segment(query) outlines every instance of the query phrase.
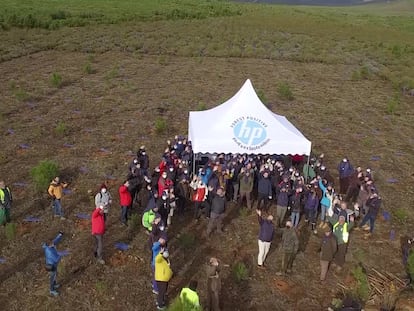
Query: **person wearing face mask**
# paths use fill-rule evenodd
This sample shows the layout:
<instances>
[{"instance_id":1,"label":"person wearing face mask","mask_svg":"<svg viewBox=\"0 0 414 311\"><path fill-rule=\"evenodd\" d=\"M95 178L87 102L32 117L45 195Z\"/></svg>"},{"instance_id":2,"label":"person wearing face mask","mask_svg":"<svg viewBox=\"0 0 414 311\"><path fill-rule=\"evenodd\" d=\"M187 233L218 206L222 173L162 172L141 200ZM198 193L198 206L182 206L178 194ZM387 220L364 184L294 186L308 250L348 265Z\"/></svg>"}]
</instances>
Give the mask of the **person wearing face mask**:
<instances>
[{"instance_id":1,"label":"person wearing face mask","mask_svg":"<svg viewBox=\"0 0 414 311\"><path fill-rule=\"evenodd\" d=\"M137 154L137 159L139 164L140 162L141 169L142 169L145 176L148 176L149 162L149 157L146 152L145 146L143 144L138 151Z\"/></svg>"},{"instance_id":2,"label":"person wearing face mask","mask_svg":"<svg viewBox=\"0 0 414 311\"><path fill-rule=\"evenodd\" d=\"M239 205L241 206L243 202L244 198L246 198L247 208L250 209L252 208L251 196L251 192L253 191L254 176L254 172L251 168L251 164L248 164L246 168L242 168L238 177L240 184L240 189Z\"/></svg>"},{"instance_id":3,"label":"person wearing face mask","mask_svg":"<svg viewBox=\"0 0 414 311\"><path fill-rule=\"evenodd\" d=\"M198 221L201 215L201 210L206 207L207 203L206 201L208 196L209 190L206 185L207 184L204 184L201 177L194 176L193 180L190 184L190 186L194 191L192 199L195 205L194 208L194 217L196 221Z\"/></svg>"},{"instance_id":4,"label":"person wearing face mask","mask_svg":"<svg viewBox=\"0 0 414 311\"><path fill-rule=\"evenodd\" d=\"M106 221L107 219L110 206L112 203L112 199L111 195L107 189L107 186L104 182L100 187L100 191L95 195L95 207L103 206L104 220Z\"/></svg>"},{"instance_id":5,"label":"person wearing face mask","mask_svg":"<svg viewBox=\"0 0 414 311\"><path fill-rule=\"evenodd\" d=\"M163 172L160 177L158 181L158 196L161 197L164 191L168 190L173 185L172 181L168 178L168 176L167 172Z\"/></svg>"},{"instance_id":6,"label":"person wearing face mask","mask_svg":"<svg viewBox=\"0 0 414 311\"><path fill-rule=\"evenodd\" d=\"M164 191L161 196L161 197L158 198L157 202L158 212L160 213L162 222L166 225L167 225L168 218L170 211L171 206L170 205L169 191Z\"/></svg>"},{"instance_id":7,"label":"person wearing face mask","mask_svg":"<svg viewBox=\"0 0 414 311\"><path fill-rule=\"evenodd\" d=\"M339 180L340 187L339 192L341 194L346 194L347 190L348 190L350 178L354 172L353 166L352 166L347 157L344 157L342 161L340 162L338 166Z\"/></svg>"},{"instance_id":8,"label":"person wearing face mask","mask_svg":"<svg viewBox=\"0 0 414 311\"><path fill-rule=\"evenodd\" d=\"M151 184L151 180L147 177L145 175L145 187L144 185L136 197L136 201L138 205L139 209L143 210L146 209L147 206L149 201L153 195L153 190Z\"/></svg>"},{"instance_id":9,"label":"person wearing face mask","mask_svg":"<svg viewBox=\"0 0 414 311\"><path fill-rule=\"evenodd\" d=\"M177 186L176 192L178 200L177 201L178 214L181 215L183 214L188 203L190 195L190 189L188 181L186 175L181 175L179 182Z\"/></svg>"}]
</instances>

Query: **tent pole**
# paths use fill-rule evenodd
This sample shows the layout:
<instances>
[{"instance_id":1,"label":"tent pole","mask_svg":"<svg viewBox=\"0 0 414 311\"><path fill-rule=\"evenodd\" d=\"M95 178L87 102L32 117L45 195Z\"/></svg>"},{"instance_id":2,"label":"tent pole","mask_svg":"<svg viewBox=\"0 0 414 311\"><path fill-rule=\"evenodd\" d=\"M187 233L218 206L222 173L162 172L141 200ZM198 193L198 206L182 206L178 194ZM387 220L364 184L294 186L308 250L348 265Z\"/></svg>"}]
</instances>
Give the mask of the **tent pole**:
<instances>
[{"instance_id":1,"label":"tent pole","mask_svg":"<svg viewBox=\"0 0 414 311\"><path fill-rule=\"evenodd\" d=\"M309 153L307 160L307 168L306 172L305 183L309 182L308 181L309 175L309 169L310 159L310 155Z\"/></svg>"}]
</instances>

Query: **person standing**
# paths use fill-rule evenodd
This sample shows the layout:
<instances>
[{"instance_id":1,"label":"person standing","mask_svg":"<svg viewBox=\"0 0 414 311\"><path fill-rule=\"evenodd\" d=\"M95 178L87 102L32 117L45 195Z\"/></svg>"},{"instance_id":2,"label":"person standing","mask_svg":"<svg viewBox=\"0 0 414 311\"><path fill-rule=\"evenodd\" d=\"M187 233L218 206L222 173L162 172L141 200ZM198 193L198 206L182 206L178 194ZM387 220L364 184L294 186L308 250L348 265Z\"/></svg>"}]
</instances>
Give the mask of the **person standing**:
<instances>
[{"instance_id":1,"label":"person standing","mask_svg":"<svg viewBox=\"0 0 414 311\"><path fill-rule=\"evenodd\" d=\"M311 225L311 229L315 235L316 233L317 235L316 224L316 220L319 203L319 199L316 193L316 190L311 188L309 192L307 194L306 200L304 208L305 214L305 221L309 223L310 221Z\"/></svg>"},{"instance_id":2,"label":"person standing","mask_svg":"<svg viewBox=\"0 0 414 311\"><path fill-rule=\"evenodd\" d=\"M239 178L239 184L240 182L239 189L240 190L239 205L241 206L243 202L244 198L246 198L247 209L251 209L252 207L251 197L251 193L253 190L254 176L254 172L251 168L251 164L248 164L246 168L241 168L241 171L238 178Z\"/></svg>"},{"instance_id":3,"label":"person standing","mask_svg":"<svg viewBox=\"0 0 414 311\"><path fill-rule=\"evenodd\" d=\"M333 204L335 193L331 183L330 185L329 182L326 188L321 178L319 178L318 181L319 188L321 189L322 193L322 197L320 201L321 209L320 221L319 227L321 227L325 226L325 222L326 214L327 214L332 217L333 211Z\"/></svg>"},{"instance_id":4,"label":"person standing","mask_svg":"<svg viewBox=\"0 0 414 311\"><path fill-rule=\"evenodd\" d=\"M327 273L329 269L330 264L333 260L335 256L337 249L337 243L335 235L332 232L331 226L327 225L324 229L324 235L322 239L320 250L320 264L321 268L320 279L321 282L325 281Z\"/></svg>"},{"instance_id":5,"label":"person standing","mask_svg":"<svg viewBox=\"0 0 414 311\"><path fill-rule=\"evenodd\" d=\"M336 222L335 217L329 217L329 221L333 226L333 234L335 235L337 242L337 251L334 260L334 264L338 266L337 268L337 272L340 272L345 262L345 258L349 239L349 233L352 228L354 224L354 217L350 215L350 223L346 222L346 217L341 214Z\"/></svg>"},{"instance_id":6,"label":"person standing","mask_svg":"<svg viewBox=\"0 0 414 311\"><path fill-rule=\"evenodd\" d=\"M342 161L340 162L338 166L339 180L340 186L339 193L343 195L345 195L347 191L349 186L350 178L354 172L354 170L347 157L344 157Z\"/></svg>"},{"instance_id":7,"label":"person standing","mask_svg":"<svg viewBox=\"0 0 414 311\"><path fill-rule=\"evenodd\" d=\"M91 219L92 231L92 235L94 236L96 243L94 254L94 256L97 260L97 262L101 264L105 264L105 260L104 262L102 254L103 248L103 236L105 232L104 208L103 206L99 206L95 208L95 209L92 213Z\"/></svg>"},{"instance_id":8,"label":"person standing","mask_svg":"<svg viewBox=\"0 0 414 311\"><path fill-rule=\"evenodd\" d=\"M6 185L4 181L0 181L0 209L2 209L4 213L4 220L0 220L0 226L2 223L7 224L5 223L10 223L11 219L10 214L10 210L12 206L13 196L12 198L12 193L9 187L7 186Z\"/></svg>"},{"instance_id":9,"label":"person standing","mask_svg":"<svg viewBox=\"0 0 414 311\"><path fill-rule=\"evenodd\" d=\"M157 301L157 310L166 310L166 294L168 289L168 285L173 275L173 272L170 266L169 255L168 251L165 249L155 257L155 279L157 286L158 290Z\"/></svg>"},{"instance_id":10,"label":"person standing","mask_svg":"<svg viewBox=\"0 0 414 311\"><path fill-rule=\"evenodd\" d=\"M292 195L291 195L289 204L291 213L291 220L294 227L297 228L299 224L301 211L302 211L303 199L302 189L301 187L297 187Z\"/></svg>"},{"instance_id":11,"label":"person standing","mask_svg":"<svg viewBox=\"0 0 414 311\"><path fill-rule=\"evenodd\" d=\"M181 310L186 311L198 310L199 307L200 309L199 297L197 291L198 282L195 280L191 280L188 287L183 288L180 293L180 301L183 309Z\"/></svg>"},{"instance_id":12,"label":"person standing","mask_svg":"<svg viewBox=\"0 0 414 311\"><path fill-rule=\"evenodd\" d=\"M258 267L263 269L265 260L270 249L271 243L274 236L274 232L273 215L268 215L265 220L262 216L262 210L255 210L258 216L258 220L260 227L259 231L258 244L259 248L258 261Z\"/></svg>"},{"instance_id":13,"label":"person standing","mask_svg":"<svg viewBox=\"0 0 414 311\"><path fill-rule=\"evenodd\" d=\"M282 251L283 249L282 267L281 272L277 272L276 275L284 275L287 273L291 273L294 259L299 248L299 240L296 232L291 221L287 221L285 228L282 229Z\"/></svg>"},{"instance_id":14,"label":"person standing","mask_svg":"<svg viewBox=\"0 0 414 311\"><path fill-rule=\"evenodd\" d=\"M54 239L54 240L49 243L43 243L42 246L45 256L45 268L49 273L49 291L52 296L58 296L59 294L57 290L60 286L56 283L57 275L57 267L61 259L61 257L56 249L57 244L60 242L63 236L63 232L59 231L58 235Z\"/></svg>"},{"instance_id":15,"label":"person standing","mask_svg":"<svg viewBox=\"0 0 414 311\"><path fill-rule=\"evenodd\" d=\"M107 189L107 188L106 184L102 184L100 188L100 190L95 196L95 207L103 206L104 215L104 219L106 222L109 209L109 208L112 203L112 199L111 195Z\"/></svg>"},{"instance_id":16,"label":"person standing","mask_svg":"<svg viewBox=\"0 0 414 311\"><path fill-rule=\"evenodd\" d=\"M207 227L207 236L211 236L210 235L214 229L216 226L218 234L219 233L223 233L222 226L223 226L222 222L223 222L224 215L226 208L226 202L225 193L222 187L218 188L216 194L213 195L211 206L210 214L210 218Z\"/></svg>"},{"instance_id":17,"label":"person standing","mask_svg":"<svg viewBox=\"0 0 414 311\"><path fill-rule=\"evenodd\" d=\"M288 208L289 198L289 191L287 186L282 186L277 197L277 204L276 208L277 220L277 224L279 228L283 226L285 216Z\"/></svg>"},{"instance_id":18,"label":"person standing","mask_svg":"<svg viewBox=\"0 0 414 311\"><path fill-rule=\"evenodd\" d=\"M269 205L269 201L272 200L272 186L268 171L264 171L264 167L260 173L259 172L258 183L258 198L257 209L261 210L268 211Z\"/></svg>"},{"instance_id":19,"label":"person standing","mask_svg":"<svg viewBox=\"0 0 414 311\"><path fill-rule=\"evenodd\" d=\"M61 201L63 194L63 189L67 187L67 183L61 182L59 177L55 177L51 182L49 186L48 191L49 195L51 196L53 201L52 205L54 210L54 215L55 217L59 217L63 220L65 219L61 203Z\"/></svg>"},{"instance_id":20,"label":"person standing","mask_svg":"<svg viewBox=\"0 0 414 311\"><path fill-rule=\"evenodd\" d=\"M194 217L196 221L198 221L201 215L201 209L206 207L207 203L206 202L209 191L206 184L203 181L201 177L194 176L194 177L191 183L190 182L190 186L194 191L192 197L192 201L194 201ZM209 214L205 216L209 217Z\"/></svg>"},{"instance_id":21,"label":"person standing","mask_svg":"<svg viewBox=\"0 0 414 311\"><path fill-rule=\"evenodd\" d=\"M207 296L206 311L220 311L220 301L221 283L219 262L217 258L212 257L209 261L207 268Z\"/></svg>"},{"instance_id":22,"label":"person standing","mask_svg":"<svg viewBox=\"0 0 414 311\"><path fill-rule=\"evenodd\" d=\"M362 221L359 227L364 229L368 229L369 227L369 233L365 236L367 237L371 236L374 230L374 226L375 222L377 216L382 202L381 197L379 197L377 193L372 193L366 202L366 206L368 207L368 211L367 213L362 220ZM369 226L365 224L369 221Z\"/></svg>"},{"instance_id":23,"label":"person standing","mask_svg":"<svg viewBox=\"0 0 414 311\"><path fill-rule=\"evenodd\" d=\"M132 202L132 198L131 194L128 189L129 185L129 181L127 179L119 188L119 192L121 211L121 223L127 226L128 216L128 210L131 206Z\"/></svg>"}]
</instances>

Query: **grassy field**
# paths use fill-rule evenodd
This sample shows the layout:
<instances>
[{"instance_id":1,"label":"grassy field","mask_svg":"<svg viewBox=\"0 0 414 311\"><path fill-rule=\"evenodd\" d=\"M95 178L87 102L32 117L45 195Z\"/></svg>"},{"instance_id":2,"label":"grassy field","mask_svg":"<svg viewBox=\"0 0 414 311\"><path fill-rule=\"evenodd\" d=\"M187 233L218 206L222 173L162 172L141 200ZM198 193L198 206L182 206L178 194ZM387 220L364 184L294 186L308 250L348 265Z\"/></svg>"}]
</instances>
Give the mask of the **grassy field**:
<instances>
[{"instance_id":1,"label":"grassy field","mask_svg":"<svg viewBox=\"0 0 414 311\"><path fill-rule=\"evenodd\" d=\"M255 271L252 259L256 254L256 226L254 217L234 211L226 220L227 229L236 235L208 241L201 236L206 224L196 226L184 218L173 230L174 234L195 234L195 250L180 244L183 239L171 240L178 275L171 287L171 297L193 277L201 276L200 266L209 255L220 253L225 263L245 263L248 268L248 280L235 284L230 270L223 272L224 292L224 310L323 310L340 291L337 283L343 283L353 264L363 261L366 265L401 275L402 271L398 242L388 239L391 228L399 235L408 234L413 223L414 98L401 91L414 89L414 0L404 0L381 4L342 8L240 4L221 1L143 1L121 0L17 1L1 0L0 5L0 127L3 145L0 154L0 175L15 191L15 219L18 238L8 241L5 232L0 232L0 256L8 259L0 267L0 304L7 310L71 310L76 302L81 310L111 310L115 308L153 310L153 300L150 296L148 254L141 249L146 234L118 228L118 208L114 206L104 252L110 264L102 269L91 263L89 225L78 221L73 214L90 212L92 203L88 190L95 190L103 180L109 179L113 195L126 174L128 162L141 144L145 144L150 153L153 168L158 162L166 139L180 133L187 134L188 110L214 107L232 96L249 77L270 110L287 116L312 142L315 153L324 152L333 175L340 159L346 154L355 165L372 168L386 208L392 215L391 222L379 222L377 232L372 241L366 241L356 232L350 247L349 265L342 275L330 276L329 291L318 283L318 270L309 269L309 260L313 267L318 267L317 250L319 239L312 235L305 251L297 260L297 274L288 280L289 290L282 293L275 285L274 273L280 263L279 251L275 250L270 254L268 275ZM45 193L36 190L28 172L45 159L57 161L63 176L70 178L72 194L63 201L70 219L64 223L49 220L50 212ZM63 246L76 255L65 258L61 273L64 285L60 300L48 298L39 244L62 228L68 237ZM128 241L133 247L127 254L115 252L112 246L115 241ZM21 220L29 214L43 218L42 224L24 224ZM201 299L206 299L201 285ZM246 228L242 235L239 227Z\"/></svg>"}]
</instances>

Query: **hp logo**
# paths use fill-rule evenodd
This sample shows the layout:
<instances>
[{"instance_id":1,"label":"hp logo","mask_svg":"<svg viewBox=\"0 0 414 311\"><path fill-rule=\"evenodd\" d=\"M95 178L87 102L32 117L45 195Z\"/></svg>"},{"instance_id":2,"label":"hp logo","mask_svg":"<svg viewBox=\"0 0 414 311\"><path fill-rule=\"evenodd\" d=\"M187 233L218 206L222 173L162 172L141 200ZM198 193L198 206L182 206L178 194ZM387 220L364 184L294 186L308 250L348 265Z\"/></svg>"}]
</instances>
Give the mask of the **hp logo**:
<instances>
[{"instance_id":1,"label":"hp logo","mask_svg":"<svg viewBox=\"0 0 414 311\"><path fill-rule=\"evenodd\" d=\"M256 121L249 119L244 119L244 120L237 122L233 128L233 131L235 138L247 146L255 146L261 144L265 140L267 136L267 132L265 127L260 123Z\"/></svg>"}]
</instances>

